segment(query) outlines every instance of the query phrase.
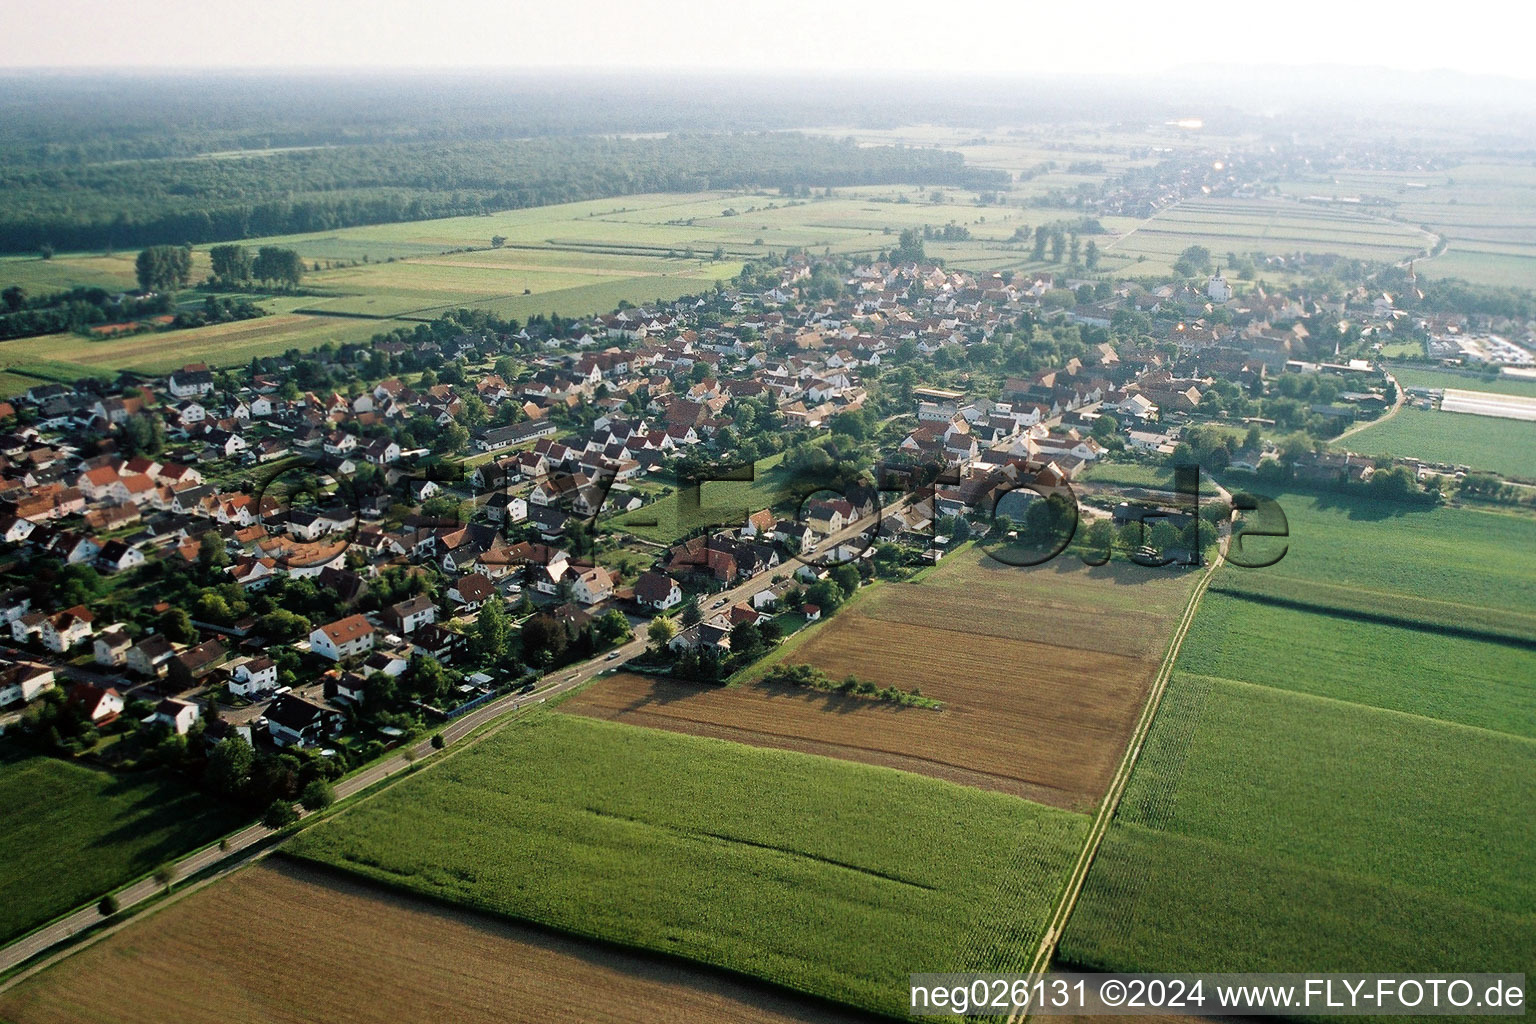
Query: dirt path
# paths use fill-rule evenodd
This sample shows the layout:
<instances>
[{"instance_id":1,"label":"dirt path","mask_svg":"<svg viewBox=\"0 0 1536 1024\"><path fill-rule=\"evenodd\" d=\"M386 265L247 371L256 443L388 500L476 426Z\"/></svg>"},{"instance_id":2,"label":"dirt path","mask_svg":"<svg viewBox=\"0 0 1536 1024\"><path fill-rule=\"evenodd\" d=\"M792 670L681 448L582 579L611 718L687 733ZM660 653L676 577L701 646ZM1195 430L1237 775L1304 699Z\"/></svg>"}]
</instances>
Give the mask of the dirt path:
<instances>
[{"instance_id":1,"label":"dirt path","mask_svg":"<svg viewBox=\"0 0 1536 1024\"><path fill-rule=\"evenodd\" d=\"M1335 444L1367 428L1387 421L1396 416L1405 403L1405 393L1399 382L1389 372L1384 370L1385 375L1394 387L1396 397L1393 406L1382 416L1372 420L1356 423L1334 438L1328 443Z\"/></svg>"}]
</instances>

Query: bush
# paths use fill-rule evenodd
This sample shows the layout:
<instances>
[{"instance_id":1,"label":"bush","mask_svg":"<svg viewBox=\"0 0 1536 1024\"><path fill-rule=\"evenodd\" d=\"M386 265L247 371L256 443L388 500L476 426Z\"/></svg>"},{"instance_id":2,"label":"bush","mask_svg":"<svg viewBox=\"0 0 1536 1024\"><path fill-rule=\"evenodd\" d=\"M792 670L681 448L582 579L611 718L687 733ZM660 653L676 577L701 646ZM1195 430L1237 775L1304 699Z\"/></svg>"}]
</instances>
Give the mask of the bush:
<instances>
[{"instance_id":1,"label":"bush","mask_svg":"<svg viewBox=\"0 0 1536 1024\"><path fill-rule=\"evenodd\" d=\"M278 799L273 801L264 814L261 822L270 829L279 829L287 827L298 820L298 815L290 803L282 799Z\"/></svg>"},{"instance_id":2,"label":"bush","mask_svg":"<svg viewBox=\"0 0 1536 1024\"><path fill-rule=\"evenodd\" d=\"M445 741L441 733L436 733L431 738L430 743L432 748L438 750L444 749L445 745Z\"/></svg>"},{"instance_id":3,"label":"bush","mask_svg":"<svg viewBox=\"0 0 1536 1024\"><path fill-rule=\"evenodd\" d=\"M312 812L321 810L331 805L335 799L334 791L330 784L320 779L315 779L308 784L300 794L300 803L308 810Z\"/></svg>"},{"instance_id":4,"label":"bush","mask_svg":"<svg viewBox=\"0 0 1536 1024\"><path fill-rule=\"evenodd\" d=\"M98 905L99 914L104 917L109 917L118 912L120 908L119 902L115 895L108 894L102 898Z\"/></svg>"}]
</instances>

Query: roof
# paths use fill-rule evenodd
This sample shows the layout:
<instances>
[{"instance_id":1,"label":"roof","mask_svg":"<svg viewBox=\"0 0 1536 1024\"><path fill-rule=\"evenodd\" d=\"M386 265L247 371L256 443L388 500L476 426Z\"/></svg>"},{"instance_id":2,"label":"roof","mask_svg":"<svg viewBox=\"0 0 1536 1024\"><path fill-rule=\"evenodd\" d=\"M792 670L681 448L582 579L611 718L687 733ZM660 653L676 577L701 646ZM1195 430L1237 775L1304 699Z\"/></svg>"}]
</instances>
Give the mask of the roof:
<instances>
[{"instance_id":1,"label":"roof","mask_svg":"<svg viewBox=\"0 0 1536 1024\"><path fill-rule=\"evenodd\" d=\"M352 615L321 627L322 632L335 644L339 646L374 633L374 628L363 615Z\"/></svg>"}]
</instances>

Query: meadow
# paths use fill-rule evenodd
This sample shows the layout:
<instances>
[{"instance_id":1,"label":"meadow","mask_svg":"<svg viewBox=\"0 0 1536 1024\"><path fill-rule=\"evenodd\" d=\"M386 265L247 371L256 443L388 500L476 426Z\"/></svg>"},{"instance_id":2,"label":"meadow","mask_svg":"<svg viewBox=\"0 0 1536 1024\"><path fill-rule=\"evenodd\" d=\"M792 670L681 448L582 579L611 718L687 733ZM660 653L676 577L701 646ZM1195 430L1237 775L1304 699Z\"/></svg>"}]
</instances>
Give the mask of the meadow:
<instances>
[{"instance_id":1,"label":"meadow","mask_svg":"<svg viewBox=\"0 0 1536 1024\"><path fill-rule=\"evenodd\" d=\"M727 480L705 481L685 499L684 491L677 489L645 506L613 517L607 526L658 543L671 543L701 528L716 526L740 526L749 514L767 508L771 508L792 498L792 473L780 467L784 455L777 454L760 460L753 466L753 480Z\"/></svg>"},{"instance_id":2,"label":"meadow","mask_svg":"<svg viewBox=\"0 0 1536 1024\"><path fill-rule=\"evenodd\" d=\"M120 777L50 758L32 757L0 761L0 806L5 808L6 827L0 833L0 941L8 941L43 923L151 871L164 862L210 842L235 828L243 819L237 810L178 785L153 778Z\"/></svg>"},{"instance_id":3,"label":"meadow","mask_svg":"<svg viewBox=\"0 0 1536 1024\"><path fill-rule=\"evenodd\" d=\"M707 970L578 941L498 918L444 906L281 857L263 862L177 901L0 995L0 1018L14 1024L66 1024L109 1020L117 1024L309 1024L317 1019L337 1024L424 1024L442 1020L445 1005L461 1024L581 1024L593 1020L599 1003L637 1024L690 1020L716 1024L854 1024L868 1017Z\"/></svg>"},{"instance_id":4,"label":"meadow","mask_svg":"<svg viewBox=\"0 0 1536 1024\"><path fill-rule=\"evenodd\" d=\"M300 835L292 852L409 891L624 946L681 956L859 1007L900 1013L905 979L916 965L937 970L1016 965L1030 953L1086 828L1081 816L901 772L552 713L514 723L479 745Z\"/></svg>"},{"instance_id":5,"label":"meadow","mask_svg":"<svg viewBox=\"0 0 1536 1024\"><path fill-rule=\"evenodd\" d=\"M1369 455L1389 454L1400 457L1416 457L1426 461L1497 473L1510 478L1536 481L1536 423L1505 418L1404 407L1395 417L1382 420L1348 437L1340 446Z\"/></svg>"}]
</instances>

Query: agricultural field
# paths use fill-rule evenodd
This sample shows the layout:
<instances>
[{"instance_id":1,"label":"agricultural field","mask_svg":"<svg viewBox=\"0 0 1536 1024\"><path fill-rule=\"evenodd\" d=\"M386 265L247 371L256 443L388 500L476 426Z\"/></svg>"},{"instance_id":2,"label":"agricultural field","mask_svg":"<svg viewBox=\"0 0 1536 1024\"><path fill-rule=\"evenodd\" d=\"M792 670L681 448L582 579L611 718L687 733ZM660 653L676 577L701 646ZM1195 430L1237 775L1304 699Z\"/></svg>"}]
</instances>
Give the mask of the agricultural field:
<instances>
[{"instance_id":1,"label":"agricultural field","mask_svg":"<svg viewBox=\"0 0 1536 1024\"><path fill-rule=\"evenodd\" d=\"M1536 818L1523 791L1536 768L1536 744L1532 740L1238 682L1176 674L1115 823L1107 835L1063 940L1060 957L1069 962L1101 969L1172 971L1431 971L1457 967L1530 972L1536 967L1536 887L1527 866L1536 842Z\"/></svg>"},{"instance_id":2,"label":"agricultural field","mask_svg":"<svg viewBox=\"0 0 1536 1024\"><path fill-rule=\"evenodd\" d=\"M700 691L632 675L600 680L568 705L583 714L894 767L1075 810L1091 808L1101 797L1137 716L1193 576L1117 563L1094 570L1059 562L1030 569L1003 566L973 548L957 553L915 583L879 584L826 622L807 627L738 687ZM881 685L917 690L944 703L942 711L895 707L875 701L772 687L761 681L762 670L775 660L815 665L836 680L851 674Z\"/></svg>"},{"instance_id":3,"label":"agricultural field","mask_svg":"<svg viewBox=\"0 0 1536 1024\"><path fill-rule=\"evenodd\" d=\"M155 869L164 862L212 841L241 824L239 812L189 789L155 779L120 777L50 758L0 759L0 806L5 808L6 827L0 834L0 941L6 941Z\"/></svg>"},{"instance_id":4,"label":"agricultural field","mask_svg":"<svg viewBox=\"0 0 1536 1024\"><path fill-rule=\"evenodd\" d=\"M1488 157L1442 171L1344 171L1310 181L1282 183L1281 188L1292 195L1354 196L1388 202L1392 217L1406 225L1425 225L1448 241L1445 253L1416 263L1417 274L1427 277L1459 277L1482 285L1528 287L1536 267L1536 170L1526 161Z\"/></svg>"},{"instance_id":5,"label":"agricultural field","mask_svg":"<svg viewBox=\"0 0 1536 1024\"><path fill-rule=\"evenodd\" d=\"M1410 406L1402 408L1396 416L1382 420L1348 437L1341 445L1368 455L1389 454L1400 457L1415 457L1435 463L1468 466L1474 470L1491 471L1510 478L1536 481L1536 422L1452 412L1421 410Z\"/></svg>"},{"instance_id":6,"label":"agricultural field","mask_svg":"<svg viewBox=\"0 0 1536 1024\"><path fill-rule=\"evenodd\" d=\"M335 1024L403 1024L441 1020L450 1005L452 1020L466 1024L578 1024L600 1017L652 1024L681 1020L779 1024L853 1024L867 1017L721 974L581 942L487 915L454 909L282 858L273 858L180 900L0 995L0 1018L12 1024L78 1024L95 1021L123 1024L303 1024L320 1019Z\"/></svg>"},{"instance_id":7,"label":"agricultural field","mask_svg":"<svg viewBox=\"0 0 1536 1024\"><path fill-rule=\"evenodd\" d=\"M1155 214L1132 231L1107 244L1106 252L1135 260L1134 274L1167 273L1178 254L1191 245L1205 245L1219 262L1227 252L1287 255L1299 251L1318 254L1330 253L1353 258L1396 261L1426 250L1434 240L1418 228L1355 212L1311 206L1278 200L1207 199L1187 199Z\"/></svg>"},{"instance_id":8,"label":"agricultural field","mask_svg":"<svg viewBox=\"0 0 1536 1024\"><path fill-rule=\"evenodd\" d=\"M1018 966L1031 952L1087 827L1081 816L902 772L545 712L512 724L478 745L301 834L292 852L407 891L613 943L717 965L794 990L865 1008L902 1013L905 980L915 963L934 970Z\"/></svg>"},{"instance_id":9,"label":"agricultural field","mask_svg":"<svg viewBox=\"0 0 1536 1024\"><path fill-rule=\"evenodd\" d=\"M1536 379L1524 378L1503 375L1495 377L1413 367L1392 367L1390 371L1404 388L1456 389L1511 394L1527 397L1536 397Z\"/></svg>"},{"instance_id":10,"label":"agricultural field","mask_svg":"<svg viewBox=\"0 0 1536 1024\"><path fill-rule=\"evenodd\" d=\"M1274 565L1263 569L1232 569L1222 574L1215 587L1302 601L1324 607L1389 614L1395 617L1536 636L1536 521L1523 516L1466 508L1429 508L1341 495L1283 491L1272 494L1287 518L1286 555Z\"/></svg>"},{"instance_id":11,"label":"agricultural field","mask_svg":"<svg viewBox=\"0 0 1536 1024\"><path fill-rule=\"evenodd\" d=\"M1063 939L1061 958L1074 964L1120 970L1433 970L1449 964L1528 972L1536 965L1536 890L1527 867L1536 842L1536 815L1522 792L1536 767L1536 699L1527 683L1536 635L1536 593L1531 586L1536 522L1459 508L1393 513L1387 505L1333 496L1281 495L1290 524L1292 553L1270 570L1222 569L1202 605L1143 753Z\"/></svg>"}]
</instances>

